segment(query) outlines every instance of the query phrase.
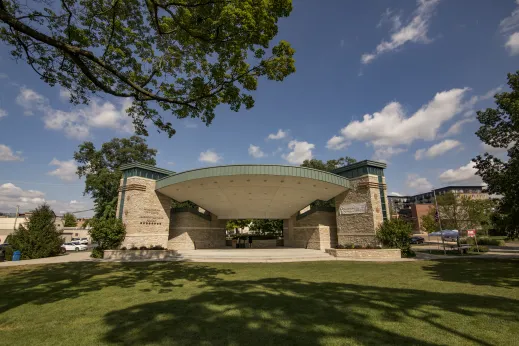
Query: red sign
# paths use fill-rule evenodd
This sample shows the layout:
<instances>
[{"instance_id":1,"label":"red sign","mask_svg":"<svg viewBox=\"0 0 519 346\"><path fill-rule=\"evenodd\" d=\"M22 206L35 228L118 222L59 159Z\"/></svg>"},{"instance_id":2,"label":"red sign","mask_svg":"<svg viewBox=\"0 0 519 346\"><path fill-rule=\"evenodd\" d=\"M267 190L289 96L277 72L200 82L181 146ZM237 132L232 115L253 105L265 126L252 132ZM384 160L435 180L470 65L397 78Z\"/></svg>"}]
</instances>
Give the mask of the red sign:
<instances>
[{"instance_id":1,"label":"red sign","mask_svg":"<svg viewBox=\"0 0 519 346\"><path fill-rule=\"evenodd\" d=\"M467 230L467 237L475 237L476 233L476 230Z\"/></svg>"}]
</instances>

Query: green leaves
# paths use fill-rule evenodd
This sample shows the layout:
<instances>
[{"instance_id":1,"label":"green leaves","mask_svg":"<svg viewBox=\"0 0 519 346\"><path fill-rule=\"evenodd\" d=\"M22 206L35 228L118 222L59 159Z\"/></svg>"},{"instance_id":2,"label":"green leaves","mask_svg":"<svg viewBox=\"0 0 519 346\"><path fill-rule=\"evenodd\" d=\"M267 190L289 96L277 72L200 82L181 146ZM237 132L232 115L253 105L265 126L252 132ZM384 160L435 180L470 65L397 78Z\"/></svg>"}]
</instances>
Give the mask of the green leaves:
<instances>
[{"instance_id":1,"label":"green leaves","mask_svg":"<svg viewBox=\"0 0 519 346\"><path fill-rule=\"evenodd\" d=\"M126 233L124 225L120 219L109 219L103 220L94 218L90 222L91 230L90 228L89 233L94 243L98 243L98 248L102 250L111 249L117 249L121 245L125 238Z\"/></svg>"},{"instance_id":2,"label":"green leaves","mask_svg":"<svg viewBox=\"0 0 519 346\"><path fill-rule=\"evenodd\" d=\"M508 84L510 91L499 93L495 95L496 108L490 108L476 113L481 126L475 134L485 143L496 148L506 148L509 160L504 160L487 153L480 155L473 159L478 170L477 174L481 176L483 180L488 186L489 193L504 196L498 201L497 214L494 219L496 226L505 231L511 238L519 237L519 191L519 185L517 177L519 176L519 71L513 74L508 74Z\"/></svg>"},{"instance_id":3,"label":"green leaves","mask_svg":"<svg viewBox=\"0 0 519 346\"><path fill-rule=\"evenodd\" d=\"M43 204L34 210L25 225L21 224L18 229L9 236L9 242L15 250L21 251L22 259L34 259L60 255L60 247L63 241L61 231L58 231L54 223L56 217L54 213L47 204Z\"/></svg>"},{"instance_id":4,"label":"green leaves","mask_svg":"<svg viewBox=\"0 0 519 346\"><path fill-rule=\"evenodd\" d=\"M78 164L77 173L78 177L85 177L85 187L84 194L88 194L93 198L95 206L95 217L105 219L115 218L116 215L118 191L122 174L119 170L120 165L138 162L151 165L156 165L155 157L157 150L148 148L145 139L137 136L132 136L129 138L115 138L110 141L103 144L100 150L96 150L95 146L90 142L85 142L79 146L79 150L74 153L74 158Z\"/></svg>"},{"instance_id":5,"label":"green leaves","mask_svg":"<svg viewBox=\"0 0 519 346\"><path fill-rule=\"evenodd\" d=\"M77 225L77 220L75 216L73 214L69 213L65 213L63 216L64 223L64 227L76 227Z\"/></svg>"},{"instance_id":6,"label":"green leaves","mask_svg":"<svg viewBox=\"0 0 519 346\"><path fill-rule=\"evenodd\" d=\"M247 108L254 106L254 100L246 91L255 90L262 75L279 82L295 71L294 50L288 42L282 40L272 48L270 56L266 56L270 43L278 33L277 20L289 15L292 9L291 0L218 0L214 1L118 0L67 0L56 2L52 9L45 1L36 10L20 0L4 0L0 9L0 39L12 48L11 54L17 59L25 60L49 85L58 84L71 91L73 103L88 103L93 93L102 92L118 97L130 97L134 101L127 113L133 118L139 134L147 135L145 120L151 120L158 130L172 136L175 132L170 122L162 120L158 110L169 112L178 118L197 117L209 126L214 116L217 105L226 104L234 111L240 111L242 104Z\"/></svg>"}]
</instances>

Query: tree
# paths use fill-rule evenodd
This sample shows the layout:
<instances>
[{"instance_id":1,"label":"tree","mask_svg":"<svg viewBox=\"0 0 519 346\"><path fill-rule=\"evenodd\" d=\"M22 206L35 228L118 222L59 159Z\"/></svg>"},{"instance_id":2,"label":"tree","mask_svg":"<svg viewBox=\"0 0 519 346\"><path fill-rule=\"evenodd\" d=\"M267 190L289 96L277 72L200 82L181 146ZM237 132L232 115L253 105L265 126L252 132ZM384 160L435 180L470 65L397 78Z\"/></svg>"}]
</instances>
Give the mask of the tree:
<instances>
[{"instance_id":1,"label":"tree","mask_svg":"<svg viewBox=\"0 0 519 346\"><path fill-rule=\"evenodd\" d=\"M434 217L435 210L430 210L433 212L428 214L421 217L421 230L424 232L428 233L432 233L440 230L439 225L436 221Z\"/></svg>"},{"instance_id":2,"label":"tree","mask_svg":"<svg viewBox=\"0 0 519 346\"><path fill-rule=\"evenodd\" d=\"M340 167L351 164L357 162L357 160L348 156L347 156L336 159L329 160L325 162L321 160L316 159L304 160L301 166L320 170L330 172ZM335 207L335 198L330 200L326 201L317 200L311 203L311 207Z\"/></svg>"},{"instance_id":3,"label":"tree","mask_svg":"<svg viewBox=\"0 0 519 346\"><path fill-rule=\"evenodd\" d=\"M65 213L63 217L64 223L64 227L76 227L77 225L77 220L75 216L71 213Z\"/></svg>"},{"instance_id":4,"label":"tree","mask_svg":"<svg viewBox=\"0 0 519 346\"><path fill-rule=\"evenodd\" d=\"M160 116L156 106L180 118L198 117L209 126L215 115L215 107L225 103L235 112L243 106L248 109L254 106L254 100L250 92L256 90L259 77L266 76L269 80L281 81L295 71L294 51L288 42L280 40L272 49L270 56L265 51L278 32L278 18L290 16L292 8L291 0L144 0L81 0L63 0L58 4L50 1L0 0L0 39L12 48L11 55L16 59L27 62L43 81L52 86L58 84L70 92L70 101L75 104L88 103L93 94L102 92L114 96L133 100L128 112L133 119L138 134L147 135L146 121L151 121L157 128L171 136L175 133L171 123Z\"/></svg>"},{"instance_id":5,"label":"tree","mask_svg":"<svg viewBox=\"0 0 519 346\"><path fill-rule=\"evenodd\" d=\"M495 148L500 148L508 153L508 160L504 160L488 153L480 155L473 159L477 173L487 185L488 193L503 196L497 204L497 211L499 215L497 225L506 232L510 238L519 238L519 230L519 186L517 179L519 172L519 70L515 73L507 75L510 91L498 93L494 96L496 107L477 112L477 118L481 124L476 134L486 145Z\"/></svg>"},{"instance_id":6,"label":"tree","mask_svg":"<svg viewBox=\"0 0 519 346\"><path fill-rule=\"evenodd\" d=\"M282 235L283 231L283 220L279 219L253 219L250 228L252 231L257 232L261 234L278 235Z\"/></svg>"},{"instance_id":7,"label":"tree","mask_svg":"<svg viewBox=\"0 0 519 346\"><path fill-rule=\"evenodd\" d=\"M105 219L115 217L117 205L118 192L120 181L122 174L119 168L122 164L127 164L137 162L152 165L156 164L155 157L157 150L148 148L145 139L137 136L132 136L129 138L115 138L110 141L103 144L100 150L97 150L92 142L85 142L79 146L79 150L74 153L74 158L78 164L77 174L80 178L85 177L85 187L84 194L90 194L94 201L95 211L95 217Z\"/></svg>"},{"instance_id":8,"label":"tree","mask_svg":"<svg viewBox=\"0 0 519 346\"><path fill-rule=\"evenodd\" d=\"M447 229L458 230L467 227L463 227L463 221L467 219L466 212L463 210L461 200L458 196L451 192L449 192L442 195L437 196L436 198L438 206L442 229Z\"/></svg>"},{"instance_id":9,"label":"tree","mask_svg":"<svg viewBox=\"0 0 519 346\"><path fill-rule=\"evenodd\" d=\"M91 230L88 230L93 242L98 244L96 251L92 253L92 257L102 257L103 251L107 249L117 249L121 245L125 238L126 232L125 227L121 220L117 218L109 219L95 219L95 218L90 221Z\"/></svg>"},{"instance_id":10,"label":"tree","mask_svg":"<svg viewBox=\"0 0 519 346\"><path fill-rule=\"evenodd\" d=\"M329 161L323 162L322 160L314 159L308 160L304 160L302 165L300 166L305 167L312 168L324 171L330 172L340 167L347 165L352 164L357 162L357 160L348 156L344 156L346 157L341 157L337 159L327 160Z\"/></svg>"},{"instance_id":11,"label":"tree","mask_svg":"<svg viewBox=\"0 0 519 346\"><path fill-rule=\"evenodd\" d=\"M467 215L467 219L465 223L465 227L469 229L478 229L480 233L488 235L488 231L492 224L492 216L494 213L495 206L496 204L494 200L483 200L473 199L466 197L462 197L461 204L462 208Z\"/></svg>"},{"instance_id":12,"label":"tree","mask_svg":"<svg viewBox=\"0 0 519 346\"><path fill-rule=\"evenodd\" d=\"M43 204L33 211L26 225L22 224L9 237L9 242L15 250L21 251L22 259L34 259L60 255L60 247L63 242L62 233L56 229L54 222L56 217L54 213L47 204Z\"/></svg>"},{"instance_id":13,"label":"tree","mask_svg":"<svg viewBox=\"0 0 519 346\"><path fill-rule=\"evenodd\" d=\"M251 224L252 220L248 219L230 219L232 220L228 220L226 224L226 229L229 230L233 230L242 229L249 226Z\"/></svg>"},{"instance_id":14,"label":"tree","mask_svg":"<svg viewBox=\"0 0 519 346\"><path fill-rule=\"evenodd\" d=\"M396 248L401 249L402 257L410 257L414 255L414 253L411 249L410 242L410 237L412 234L412 225L408 222L401 219L389 219L391 220L386 220L378 227L376 235L377 240L381 242L385 246L389 248Z\"/></svg>"}]
</instances>

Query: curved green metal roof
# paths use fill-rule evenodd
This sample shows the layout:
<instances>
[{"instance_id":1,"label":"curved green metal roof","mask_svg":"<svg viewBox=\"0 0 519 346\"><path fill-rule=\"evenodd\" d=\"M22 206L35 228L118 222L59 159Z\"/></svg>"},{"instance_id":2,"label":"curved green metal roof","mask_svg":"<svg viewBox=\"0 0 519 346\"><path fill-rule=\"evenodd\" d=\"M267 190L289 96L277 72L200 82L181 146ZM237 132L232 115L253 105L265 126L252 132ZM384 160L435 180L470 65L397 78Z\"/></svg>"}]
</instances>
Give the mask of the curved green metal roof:
<instances>
[{"instance_id":1,"label":"curved green metal roof","mask_svg":"<svg viewBox=\"0 0 519 346\"><path fill-rule=\"evenodd\" d=\"M259 175L282 176L289 176L313 179L345 187L350 187L348 179L344 177L331 173L311 168L297 166L277 165L254 165L231 165L211 167L192 170L183 172L163 178L157 181L156 185L156 189L158 189L174 184L196 179L224 176L245 175Z\"/></svg>"}]
</instances>

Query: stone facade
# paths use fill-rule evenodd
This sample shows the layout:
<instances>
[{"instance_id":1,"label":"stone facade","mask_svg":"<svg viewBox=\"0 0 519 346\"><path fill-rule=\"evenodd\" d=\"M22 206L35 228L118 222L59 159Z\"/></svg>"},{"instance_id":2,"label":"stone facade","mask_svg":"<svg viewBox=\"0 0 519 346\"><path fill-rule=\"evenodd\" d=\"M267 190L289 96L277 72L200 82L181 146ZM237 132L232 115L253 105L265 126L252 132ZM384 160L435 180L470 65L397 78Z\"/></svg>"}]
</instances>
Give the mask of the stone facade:
<instances>
[{"instance_id":1,"label":"stone facade","mask_svg":"<svg viewBox=\"0 0 519 346\"><path fill-rule=\"evenodd\" d=\"M380 185L378 180L378 176L368 174L351 180L355 188L347 190L335 198L336 207L337 229L337 238L338 244L348 244L365 245L372 244L375 240L376 229L383 221L382 205L380 195ZM341 214L341 206L353 204L362 204L365 203L366 208L365 212L361 212L348 214ZM382 187L386 198L387 193L385 189L385 180L383 180Z\"/></svg>"},{"instance_id":2,"label":"stone facade","mask_svg":"<svg viewBox=\"0 0 519 346\"><path fill-rule=\"evenodd\" d=\"M125 180L121 180L117 213L118 216L122 205L123 205L122 220L126 227L126 237L122 245L128 248L133 247L160 245L166 248L168 244L169 227L170 221L169 211L171 208L171 198L156 192L155 189L156 180L139 177L130 177ZM120 202L124 194L124 203Z\"/></svg>"},{"instance_id":3,"label":"stone facade","mask_svg":"<svg viewBox=\"0 0 519 346\"><path fill-rule=\"evenodd\" d=\"M292 216L289 220L285 220L284 225L284 246L291 247L304 248L325 251L325 249L336 246L337 242L336 234L336 224L335 215L333 212L323 211L316 211L304 217L297 219L297 214Z\"/></svg>"},{"instance_id":4,"label":"stone facade","mask_svg":"<svg viewBox=\"0 0 519 346\"><path fill-rule=\"evenodd\" d=\"M225 236L225 226L226 220L219 220L215 215L211 214L211 220L208 220L203 217L192 212L186 211L176 212L172 209L171 214L171 220L167 245L168 249L177 250L202 249L219 248L226 247Z\"/></svg>"},{"instance_id":5,"label":"stone facade","mask_svg":"<svg viewBox=\"0 0 519 346\"><path fill-rule=\"evenodd\" d=\"M394 259L401 258L401 249L327 249L326 252L335 257L342 258L375 258L379 259L381 258Z\"/></svg>"}]
</instances>

